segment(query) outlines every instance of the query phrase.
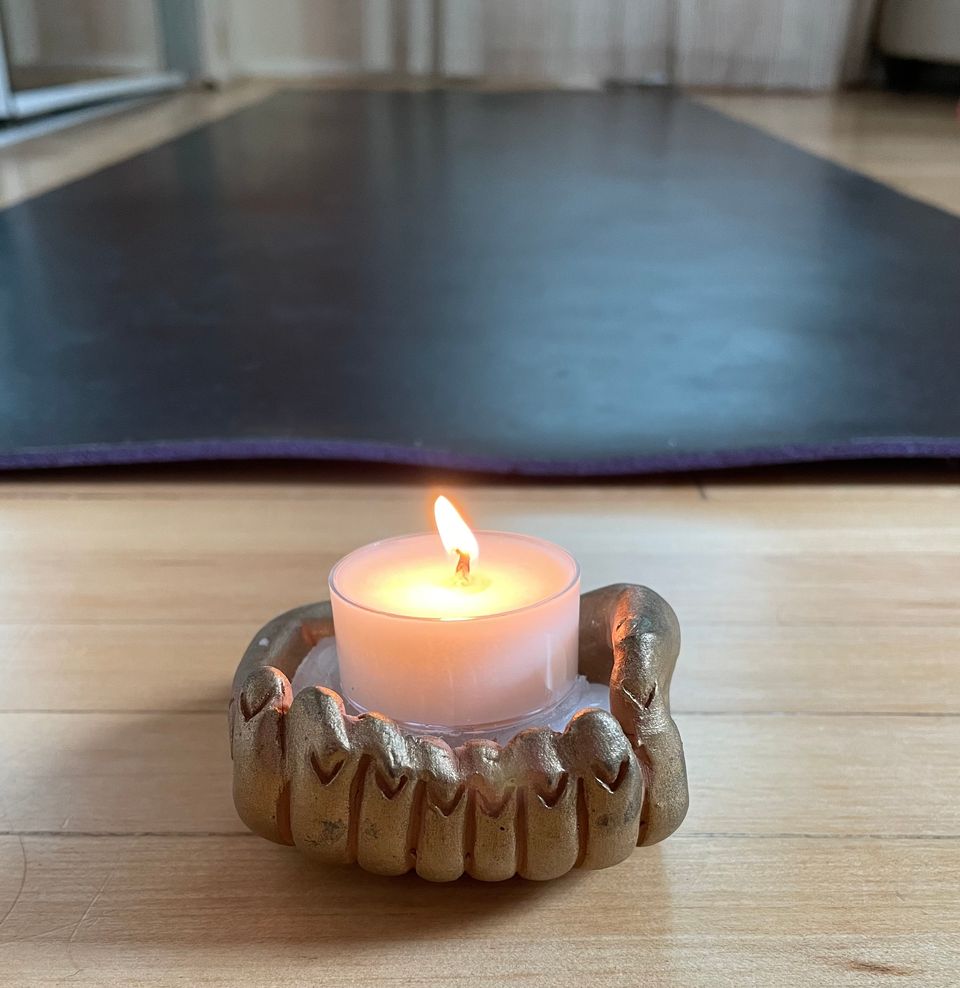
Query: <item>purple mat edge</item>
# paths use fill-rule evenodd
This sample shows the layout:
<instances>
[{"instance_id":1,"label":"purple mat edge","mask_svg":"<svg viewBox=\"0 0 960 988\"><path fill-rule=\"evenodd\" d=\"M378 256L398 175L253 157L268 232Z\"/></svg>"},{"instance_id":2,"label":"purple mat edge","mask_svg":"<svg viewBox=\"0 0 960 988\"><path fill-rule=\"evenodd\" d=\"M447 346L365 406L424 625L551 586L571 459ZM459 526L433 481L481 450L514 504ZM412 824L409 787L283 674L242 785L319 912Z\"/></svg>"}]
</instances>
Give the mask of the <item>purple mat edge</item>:
<instances>
[{"instance_id":1,"label":"purple mat edge","mask_svg":"<svg viewBox=\"0 0 960 988\"><path fill-rule=\"evenodd\" d=\"M88 444L0 453L0 471L213 461L234 461L263 459L290 460L349 461L515 475L565 478L665 473L801 463L888 458L960 458L960 439L890 438L827 444L798 444L713 451L667 453L579 460L520 460L371 442L351 442L334 440L260 439L173 441L127 444Z\"/></svg>"}]
</instances>

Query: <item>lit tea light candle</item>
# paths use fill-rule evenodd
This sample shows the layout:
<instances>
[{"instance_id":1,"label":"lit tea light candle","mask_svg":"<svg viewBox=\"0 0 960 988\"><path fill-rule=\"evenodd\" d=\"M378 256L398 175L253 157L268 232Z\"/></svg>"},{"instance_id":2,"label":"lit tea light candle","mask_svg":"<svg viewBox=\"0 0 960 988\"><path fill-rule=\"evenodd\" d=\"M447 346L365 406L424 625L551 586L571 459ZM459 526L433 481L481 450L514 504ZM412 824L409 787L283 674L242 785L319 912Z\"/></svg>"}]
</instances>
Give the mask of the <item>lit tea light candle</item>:
<instances>
[{"instance_id":1,"label":"lit tea light candle","mask_svg":"<svg viewBox=\"0 0 960 988\"><path fill-rule=\"evenodd\" d=\"M391 538L353 551L334 566L329 578L342 693L358 708L378 711L406 724L434 727L468 727L511 722L554 705L570 691L577 678L579 603L579 568L574 558L557 545L524 535L488 531L472 532L447 498L438 498L435 508L438 533Z\"/></svg>"}]
</instances>

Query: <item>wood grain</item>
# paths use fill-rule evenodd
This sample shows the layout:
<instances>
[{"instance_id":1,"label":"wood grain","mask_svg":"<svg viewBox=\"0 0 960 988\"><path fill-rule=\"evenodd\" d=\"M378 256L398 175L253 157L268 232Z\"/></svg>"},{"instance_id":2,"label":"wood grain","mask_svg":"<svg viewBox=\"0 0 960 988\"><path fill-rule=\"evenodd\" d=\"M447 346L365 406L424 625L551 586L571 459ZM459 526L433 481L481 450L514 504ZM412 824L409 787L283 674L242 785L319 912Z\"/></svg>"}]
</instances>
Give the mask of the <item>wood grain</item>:
<instances>
[{"instance_id":1,"label":"wood grain","mask_svg":"<svg viewBox=\"0 0 960 988\"><path fill-rule=\"evenodd\" d=\"M353 869L313 868L295 850L240 836L184 838L23 838L0 838L0 861L16 885L0 887L0 915L15 902L0 930L0 985L58 982L81 985L186 983L197 985L279 984L570 985L806 984L867 985L889 980L898 985L949 985L960 962L960 903L955 894L956 841L883 841L850 838L741 840L679 836L606 872L575 872L554 882L484 884L466 878L450 886L430 885L410 876L387 880Z\"/></svg>"},{"instance_id":2,"label":"wood grain","mask_svg":"<svg viewBox=\"0 0 960 988\"><path fill-rule=\"evenodd\" d=\"M481 526L512 528L555 539L579 555L587 587L620 580L647 582L675 604L685 634L672 700L687 745L691 814L676 836L615 868L543 884L458 882L448 886L308 866L298 854L246 834L232 809L224 708L235 663L258 624L284 608L324 596L327 568L341 552L380 536L426 527L438 477L399 472L263 466L6 477L0 488L0 986L75 985L691 985L956 985L960 980L960 785L955 766L960 743L960 479L955 469L843 472L776 471L750 477L548 485L441 478ZM931 175L953 175L955 146L939 106L914 114L873 97L845 97L834 104L773 99L754 115L765 127L815 135L817 151L877 173L884 154L901 188L919 196ZM107 159L81 134L65 130L60 170L39 141L17 153L29 193ZM116 117L115 154L129 153L150 137L146 117Z\"/></svg>"},{"instance_id":3,"label":"wood grain","mask_svg":"<svg viewBox=\"0 0 960 988\"><path fill-rule=\"evenodd\" d=\"M674 839L614 869L550 885L461 883L442 888L309 868L298 856L246 835L232 807L224 705L234 664L259 622L293 603L322 595L325 570L336 556L362 541L425 526L433 484L386 475L357 481L318 468L275 475L235 471L231 482L210 473L16 479L0 484L0 535L7 563L0 593L0 657L5 683L0 721L0 918L0 984L78 983L236 984L309 979L316 984L705 984L744 984L952 984L960 967L954 867L960 838L958 617L956 607L960 488L946 471L940 483L702 483L542 485L473 482L448 485L480 524L521 529L558 539L582 558L586 585L624 577L650 582L676 603L686 636L673 696L686 745L692 798L689 818Z\"/></svg>"},{"instance_id":4,"label":"wood grain","mask_svg":"<svg viewBox=\"0 0 960 988\"><path fill-rule=\"evenodd\" d=\"M754 94L706 93L697 96L701 102L734 118L757 127L813 153L871 177L907 195L960 216L960 127L957 122L955 97L905 95L863 92L830 96L804 97L795 95L759 96Z\"/></svg>"},{"instance_id":5,"label":"wood grain","mask_svg":"<svg viewBox=\"0 0 960 988\"><path fill-rule=\"evenodd\" d=\"M0 153L0 208L10 206L148 149L163 141L172 139L201 124L210 122L267 97L277 89L274 84L249 80L230 87L222 92L188 92L159 100L148 107L101 119L10 146Z\"/></svg>"},{"instance_id":6,"label":"wood grain","mask_svg":"<svg viewBox=\"0 0 960 988\"><path fill-rule=\"evenodd\" d=\"M687 754L692 799L683 831L687 834L773 834L921 836L960 838L960 777L953 770L960 747L960 717L816 716L789 717L731 713L719 717L700 714L676 715ZM225 713L208 714L8 714L0 718L0 748L7 756L0 770L0 830L9 833L244 833L233 807Z\"/></svg>"},{"instance_id":7,"label":"wood grain","mask_svg":"<svg viewBox=\"0 0 960 988\"><path fill-rule=\"evenodd\" d=\"M960 777L953 770L960 745L960 717L943 716L827 715L781 716L731 713L677 715L687 755L692 804L682 830L687 834L784 834L960 837ZM8 714L0 717L0 748L7 756L0 769L0 830L9 833L241 833L245 831L232 806L225 712L209 714Z\"/></svg>"}]
</instances>

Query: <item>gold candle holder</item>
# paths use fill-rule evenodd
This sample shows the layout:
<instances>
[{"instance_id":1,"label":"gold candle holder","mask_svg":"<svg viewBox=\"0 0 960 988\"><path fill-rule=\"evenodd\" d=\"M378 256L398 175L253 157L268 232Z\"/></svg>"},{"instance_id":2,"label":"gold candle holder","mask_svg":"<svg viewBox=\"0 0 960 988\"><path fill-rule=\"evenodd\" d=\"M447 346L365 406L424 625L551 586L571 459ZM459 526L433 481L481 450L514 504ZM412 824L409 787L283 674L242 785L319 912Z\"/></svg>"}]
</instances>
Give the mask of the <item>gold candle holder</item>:
<instances>
[{"instance_id":1,"label":"gold candle holder","mask_svg":"<svg viewBox=\"0 0 960 988\"><path fill-rule=\"evenodd\" d=\"M516 874L536 881L558 877L575 867L603 868L625 859L635 846L657 843L678 828L688 808L688 793L682 742L669 710L669 687L681 640L674 610L657 594L645 587L622 584L591 591L581 597L579 667L589 681L610 683L610 712L588 708L575 714L562 734L545 727L527 728L502 747L494 741L471 740L454 750L438 737L411 735L383 714L347 715L340 695L325 687L306 688L293 698L290 679L309 650L334 631L329 602L303 606L276 617L256 634L237 668L229 710L234 800L241 819L256 833L278 843L294 845L310 857L326 863L353 863L378 874L397 875L413 870L430 881L450 881L465 873L486 881L504 880Z\"/></svg>"}]
</instances>

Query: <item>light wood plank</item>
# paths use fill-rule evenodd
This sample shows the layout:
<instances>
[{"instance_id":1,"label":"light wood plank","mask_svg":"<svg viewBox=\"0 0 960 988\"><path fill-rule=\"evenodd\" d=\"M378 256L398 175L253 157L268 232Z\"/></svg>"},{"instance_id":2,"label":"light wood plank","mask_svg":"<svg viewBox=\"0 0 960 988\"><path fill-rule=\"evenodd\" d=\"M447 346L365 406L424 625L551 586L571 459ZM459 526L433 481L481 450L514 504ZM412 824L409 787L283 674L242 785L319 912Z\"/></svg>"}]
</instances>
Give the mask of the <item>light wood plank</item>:
<instances>
[{"instance_id":1,"label":"light wood plank","mask_svg":"<svg viewBox=\"0 0 960 988\"><path fill-rule=\"evenodd\" d=\"M819 713L960 714L960 627L876 624L823 624L813 620L806 625L763 624L706 626L688 621L683 627L683 643L671 695L676 711Z\"/></svg>"},{"instance_id":2,"label":"light wood plank","mask_svg":"<svg viewBox=\"0 0 960 988\"><path fill-rule=\"evenodd\" d=\"M58 624L53 628L36 624L0 625L0 679L7 683L22 678L21 687L0 692L0 711L71 711L220 712L226 709L234 669L255 628L249 624L173 623L88 623Z\"/></svg>"},{"instance_id":3,"label":"light wood plank","mask_svg":"<svg viewBox=\"0 0 960 988\"><path fill-rule=\"evenodd\" d=\"M11 206L56 187L77 179L174 138L202 124L211 122L261 100L277 90L274 84L257 81L245 81L219 92L186 92L119 115L103 118L7 147L0 155L0 208Z\"/></svg>"},{"instance_id":4,"label":"light wood plank","mask_svg":"<svg viewBox=\"0 0 960 988\"><path fill-rule=\"evenodd\" d=\"M905 194L960 216L960 133L955 122L956 97L860 92L819 96L700 93L696 98L702 103L733 118L752 125L805 150L869 176Z\"/></svg>"},{"instance_id":5,"label":"light wood plank","mask_svg":"<svg viewBox=\"0 0 960 988\"><path fill-rule=\"evenodd\" d=\"M540 884L516 881L487 885L469 880L436 887L415 878L383 879L351 869L320 869L305 864L295 852L251 838L26 839L24 886L0 931L0 985L27 986L62 978L79 985L122 983L233 985L244 983L347 985L427 984L499 986L509 982L537 986L600 984L633 988L637 985L867 985L889 976L895 984L949 985L960 956L960 902L955 894L956 841L681 839L636 853L619 867ZM0 909L10 908L9 875L17 886L24 871L19 846L0 838Z\"/></svg>"},{"instance_id":6,"label":"light wood plank","mask_svg":"<svg viewBox=\"0 0 960 988\"><path fill-rule=\"evenodd\" d=\"M563 543L580 558L585 588L625 580L647 583L669 598L684 623L784 626L958 626L960 618L951 589L959 573L960 515L954 498L933 498L920 513L914 502L864 510L864 504L846 500L764 509L699 496L694 488L671 491L666 498L633 496L626 487L583 490L559 488L555 495L476 488L463 495L482 525L530 532ZM263 498L93 499L83 502L83 525L74 524L60 500L11 498L0 501L0 536L7 550L7 578L0 592L0 624L83 624L109 621L245 623L251 628L294 603L326 596L325 576L335 560L354 546L388 535L425 527L431 492L419 486L377 490L369 485L322 496L288 499L265 527Z\"/></svg>"},{"instance_id":7,"label":"light wood plank","mask_svg":"<svg viewBox=\"0 0 960 988\"><path fill-rule=\"evenodd\" d=\"M958 964L953 898L942 888L959 823L951 753L958 749L958 718L850 716L872 711L955 712L957 623L949 613L956 489L933 484L925 496L904 488L812 489L799 495L785 486L695 489L590 486L582 489L469 488L460 492L475 513L565 540L601 578L632 578L642 564L684 615L685 646L674 693L677 707L703 711L682 717L694 801L685 828L659 851L656 881L639 853L622 870L570 879L587 883L539 905L524 898L490 910L474 891L423 905L419 883L384 884L358 872L311 872L298 857L244 835L231 807L224 715L7 715L0 718L0 746L17 772L0 780L7 828L96 831L106 819L127 829L229 833L203 884L184 887L179 878L207 868L195 835L138 871L147 838L126 854L110 846L108 866L99 867L88 846L108 839L80 837L54 871L75 896L26 889L0 936L24 919L43 941L3 944L0 960L14 985L61 977L88 984L132 980L225 984L329 976L329 983L583 983L634 984L654 966L665 984L744 984L868 984L888 976L899 983L952 984ZM144 663L168 702L187 710L222 701L239 650L258 622L288 604L338 553L371 536L370 525L411 528L428 492L420 485L165 486L15 490L0 500L0 525L20 585L0 591L6 637L31 655L46 654L52 709L79 702L76 671L57 683L70 657L59 637L85 636L80 667L119 671L145 634ZM258 913L254 947L218 938L252 902L248 884L238 891L221 876L265 874L277 881ZM582 929L581 912L609 915L633 877L641 889L635 929ZM356 916L380 909L390 916L415 914L428 934L401 931L385 942L340 931L371 928ZM735 709L834 711L845 716L718 716L725 702ZM5 853L0 896L17 887L19 843ZM935 867L918 862L909 833L925 834L941 859ZM117 706L150 701L127 682L104 691ZM306 933L292 940L263 925L265 913ZM29 617L38 597L59 609L53 623ZM719 888L697 882L718 875L718 854L732 846ZM364 902L346 908L344 889L368 888ZM52 901L65 912L22 912L29 903ZM928 916L947 916L954 925L931 933ZM685 866L675 857L689 842L699 848ZM907 910L903 903L929 891L932 901ZM901 835L900 839L843 838L848 833ZM26 849L65 839L24 837ZM776 833L816 835L783 841Z\"/></svg>"},{"instance_id":8,"label":"light wood plank","mask_svg":"<svg viewBox=\"0 0 960 988\"><path fill-rule=\"evenodd\" d=\"M955 662L960 624L952 590L960 573L960 516L957 485L856 485L845 488L715 484L700 492L692 485L601 485L569 487L469 485L456 491L480 524L537 532L568 545L583 562L585 587L626 579L650 583L673 601L684 626L684 647L673 697L678 710L958 712L960 666ZM420 484L237 483L72 483L0 484L0 536L6 551L6 579L0 587L0 671L30 670L30 688L4 691L0 710L212 710L223 705L238 655L260 623L297 601L325 596L325 572L339 555L365 540L424 526L431 492Z\"/></svg>"},{"instance_id":9,"label":"light wood plank","mask_svg":"<svg viewBox=\"0 0 960 988\"><path fill-rule=\"evenodd\" d=\"M763 625L768 628L821 626L827 635L835 627L891 628L960 626L955 594L957 563L953 556L881 552L845 557L831 553L705 556L696 553L660 555L637 548L601 554L589 548L578 551L579 539L565 544L580 557L586 588L624 581L647 584L669 599L684 625ZM272 550L232 556L229 549L209 549L194 557L121 551L108 565L91 566L81 559L65 558L63 566L49 569L19 560L6 568L10 584L0 599L0 623L20 626L45 622L49 628L123 620L146 625L173 623L243 624L253 632L269 618L293 605L326 598L325 576L337 558L349 549L345 539L338 549L325 549L316 540L286 554Z\"/></svg>"},{"instance_id":10,"label":"light wood plank","mask_svg":"<svg viewBox=\"0 0 960 988\"><path fill-rule=\"evenodd\" d=\"M791 716L687 714L677 717L685 743L692 799L683 833L960 836L960 778L955 769L960 743L960 717ZM233 808L225 713L168 715L134 714L6 714L0 716L0 827L7 832L180 833L242 833L244 829Z\"/></svg>"},{"instance_id":11,"label":"light wood plank","mask_svg":"<svg viewBox=\"0 0 960 988\"><path fill-rule=\"evenodd\" d=\"M0 831L163 833L243 832L244 828L233 810L226 708L219 714L0 714L0 815Z\"/></svg>"},{"instance_id":12,"label":"light wood plank","mask_svg":"<svg viewBox=\"0 0 960 988\"><path fill-rule=\"evenodd\" d=\"M675 712L854 713L960 713L960 627L832 625L828 630L815 623L805 626L770 626L763 624L702 624L685 621L682 650L671 695ZM0 625L0 677L18 677L27 669L30 675L20 688L0 692L0 711L185 712L221 712L228 703L233 672L263 613L244 623L58 623L54 628L24 624Z\"/></svg>"}]
</instances>

